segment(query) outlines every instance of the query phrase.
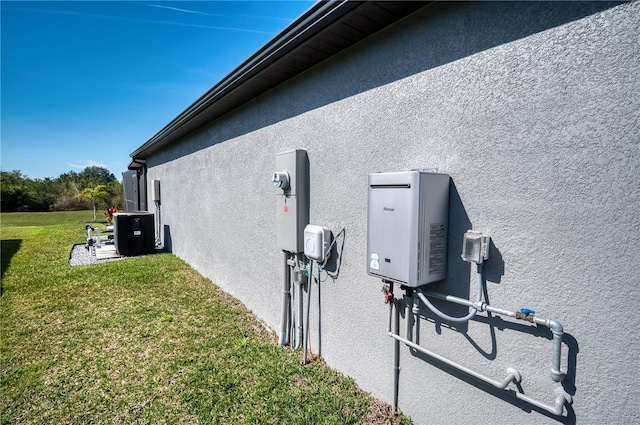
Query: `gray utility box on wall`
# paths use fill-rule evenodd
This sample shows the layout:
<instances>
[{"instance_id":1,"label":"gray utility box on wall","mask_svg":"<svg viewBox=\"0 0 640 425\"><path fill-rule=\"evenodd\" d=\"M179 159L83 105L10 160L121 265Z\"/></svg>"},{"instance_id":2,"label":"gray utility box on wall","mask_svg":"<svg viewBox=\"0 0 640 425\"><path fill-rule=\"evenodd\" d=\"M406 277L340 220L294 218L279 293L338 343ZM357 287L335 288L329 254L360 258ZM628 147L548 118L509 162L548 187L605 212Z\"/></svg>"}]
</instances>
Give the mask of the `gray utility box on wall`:
<instances>
[{"instance_id":1,"label":"gray utility box on wall","mask_svg":"<svg viewBox=\"0 0 640 425\"><path fill-rule=\"evenodd\" d=\"M446 174L416 171L381 173L370 174L368 178L368 240L367 253L368 263L367 270L370 275L402 284L409 287L416 287L444 279L446 275L446 268L449 192L450 177Z\"/></svg>"},{"instance_id":2,"label":"gray utility box on wall","mask_svg":"<svg viewBox=\"0 0 640 425\"><path fill-rule=\"evenodd\" d=\"M309 163L307 153L304 149L276 154L276 170L273 175L272 182L276 188L277 208L276 230L277 234L277 245L281 250L297 253L304 251L303 230L309 222Z\"/></svg>"},{"instance_id":3,"label":"gray utility box on wall","mask_svg":"<svg viewBox=\"0 0 640 425\"><path fill-rule=\"evenodd\" d=\"M156 202L160 202L160 181L158 180L151 180L151 201Z\"/></svg>"},{"instance_id":4,"label":"gray utility box on wall","mask_svg":"<svg viewBox=\"0 0 640 425\"><path fill-rule=\"evenodd\" d=\"M123 173L123 183L122 181L123 188L124 208L125 212L135 211L139 210L138 178L138 172L135 170L131 170Z\"/></svg>"},{"instance_id":5,"label":"gray utility box on wall","mask_svg":"<svg viewBox=\"0 0 640 425\"><path fill-rule=\"evenodd\" d=\"M128 213L118 213L114 214L114 242L117 252L121 255L131 256L151 252L155 249L154 218L154 214L149 212L132 212Z\"/></svg>"}]
</instances>

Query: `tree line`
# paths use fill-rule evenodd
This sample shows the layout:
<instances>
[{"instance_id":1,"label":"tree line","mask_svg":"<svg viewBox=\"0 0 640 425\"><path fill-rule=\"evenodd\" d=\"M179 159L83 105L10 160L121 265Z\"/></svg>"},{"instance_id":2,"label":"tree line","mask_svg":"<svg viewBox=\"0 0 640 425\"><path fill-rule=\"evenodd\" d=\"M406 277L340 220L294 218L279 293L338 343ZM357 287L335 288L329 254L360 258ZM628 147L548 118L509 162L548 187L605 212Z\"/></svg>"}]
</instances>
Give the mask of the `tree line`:
<instances>
[{"instance_id":1,"label":"tree line","mask_svg":"<svg viewBox=\"0 0 640 425\"><path fill-rule=\"evenodd\" d=\"M7 171L0 171L0 208L3 212L26 211L51 211L82 210L100 207L122 209L123 205L123 198L122 185L108 169L96 166L90 166L79 172L71 171L62 174L56 178L32 179L22 174L19 170Z\"/></svg>"}]
</instances>

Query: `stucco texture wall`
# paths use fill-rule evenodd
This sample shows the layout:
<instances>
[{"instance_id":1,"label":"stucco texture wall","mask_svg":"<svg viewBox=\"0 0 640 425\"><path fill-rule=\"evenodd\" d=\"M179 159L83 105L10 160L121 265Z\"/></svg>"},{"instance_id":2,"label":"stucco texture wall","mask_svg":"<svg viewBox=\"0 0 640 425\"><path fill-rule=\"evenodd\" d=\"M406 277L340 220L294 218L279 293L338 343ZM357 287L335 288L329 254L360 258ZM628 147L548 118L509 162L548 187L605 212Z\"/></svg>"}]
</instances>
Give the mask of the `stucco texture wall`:
<instances>
[{"instance_id":1,"label":"stucco texture wall","mask_svg":"<svg viewBox=\"0 0 640 425\"><path fill-rule=\"evenodd\" d=\"M366 274L366 236L367 176L371 172L433 167L451 176L448 279L430 287L464 297L473 292L474 270L460 259L462 235L470 227L492 235L492 258L485 264L489 303L505 309L533 308L540 317L557 319L565 328L562 369L569 374L563 387L574 396L574 405L563 418L552 416L402 346L399 407L418 424L504 423L535 424L576 423L640 423L637 407L640 363L636 348L640 315L636 257L640 240L640 94L640 3L479 3L442 4L427 8L304 73L148 159L148 178L161 180L164 242L173 252L243 302L274 330L280 325L282 287L282 254L275 246L275 192L270 181L276 153L306 148L310 163L310 223L327 226L336 233L345 228L340 275L312 288L312 346L331 366L354 378L363 389L390 403L393 389L392 340L386 335L388 308L383 301L380 281ZM550 332L506 317L482 315L464 325L447 324L423 309L419 332L422 346L500 381L509 366L522 372L521 392L551 404L555 385L550 378L551 346ZM463 308L438 303L449 314L466 314Z\"/></svg>"}]
</instances>

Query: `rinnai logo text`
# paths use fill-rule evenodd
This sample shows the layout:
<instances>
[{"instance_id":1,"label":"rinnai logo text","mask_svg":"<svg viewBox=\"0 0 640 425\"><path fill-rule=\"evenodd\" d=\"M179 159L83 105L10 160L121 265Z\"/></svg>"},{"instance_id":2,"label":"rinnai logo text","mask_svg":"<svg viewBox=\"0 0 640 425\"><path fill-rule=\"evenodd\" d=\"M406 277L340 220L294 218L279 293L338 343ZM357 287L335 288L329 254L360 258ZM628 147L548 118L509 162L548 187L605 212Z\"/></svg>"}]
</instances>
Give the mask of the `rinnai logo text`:
<instances>
[{"instance_id":1,"label":"rinnai logo text","mask_svg":"<svg viewBox=\"0 0 640 425\"><path fill-rule=\"evenodd\" d=\"M393 212L394 210L394 208L384 207L383 206L383 210L386 211Z\"/></svg>"}]
</instances>

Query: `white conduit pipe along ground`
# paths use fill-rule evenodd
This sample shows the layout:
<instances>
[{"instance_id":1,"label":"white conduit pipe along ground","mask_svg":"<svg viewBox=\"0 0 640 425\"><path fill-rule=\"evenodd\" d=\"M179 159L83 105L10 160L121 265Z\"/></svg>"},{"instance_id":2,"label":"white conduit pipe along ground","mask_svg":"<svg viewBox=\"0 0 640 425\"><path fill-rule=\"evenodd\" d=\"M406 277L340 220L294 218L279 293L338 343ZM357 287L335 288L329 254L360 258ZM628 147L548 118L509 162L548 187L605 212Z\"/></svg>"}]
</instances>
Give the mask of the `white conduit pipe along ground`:
<instances>
[{"instance_id":1,"label":"white conduit pipe along ground","mask_svg":"<svg viewBox=\"0 0 640 425\"><path fill-rule=\"evenodd\" d=\"M455 322L466 322L475 316L477 312L485 311L531 322L537 325L545 326L550 329L553 335L553 341L551 375L552 380L559 383L564 380L565 375L561 370L561 356L563 328L560 323L552 319L546 320L535 317L533 312L527 309L516 312L493 307L482 301L482 296L484 285L484 278L482 272L482 265L478 263L478 294L476 302L433 291L426 291L419 288L410 289L413 303L413 315L419 315L419 303L418 299L423 301L427 307L442 319ZM393 288L392 283L386 298L390 305L388 328L388 335L395 340L394 353L394 386L393 409L397 412L398 402L399 358L399 344L401 343L462 372L497 388L508 392L517 398L557 416L563 415L565 405L572 405L572 397L560 385L555 389L553 405L549 405L526 395L516 390L507 389L510 383L520 383L522 378L519 372L515 369L510 367L506 369L507 375L502 381L495 380L435 353L413 342L411 326L407 323L407 339L399 335L400 321L398 302L393 295ZM426 297L431 297L466 306L472 309L466 316L458 318L449 316L443 313L430 303ZM395 325L392 333L393 309L395 305L396 311ZM407 314L407 322L411 320L412 316ZM410 310L407 302L407 313Z\"/></svg>"}]
</instances>

